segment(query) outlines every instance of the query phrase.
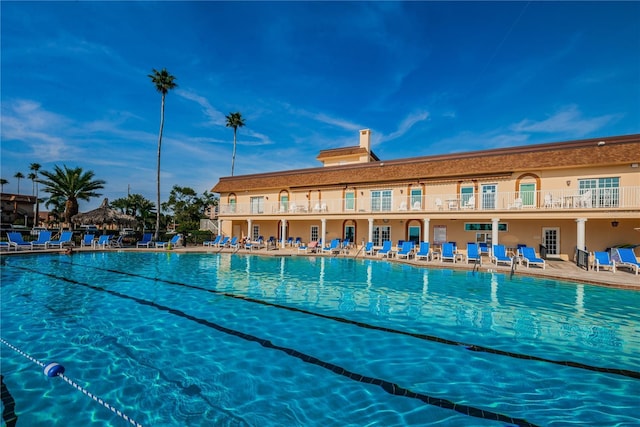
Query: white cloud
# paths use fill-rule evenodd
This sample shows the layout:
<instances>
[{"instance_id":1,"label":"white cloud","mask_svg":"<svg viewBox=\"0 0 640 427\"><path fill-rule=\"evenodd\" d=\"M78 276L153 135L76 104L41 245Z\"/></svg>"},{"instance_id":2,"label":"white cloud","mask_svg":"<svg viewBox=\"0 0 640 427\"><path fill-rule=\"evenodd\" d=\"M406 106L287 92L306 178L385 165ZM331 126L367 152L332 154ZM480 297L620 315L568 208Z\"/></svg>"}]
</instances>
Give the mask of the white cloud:
<instances>
[{"instance_id":1,"label":"white cloud","mask_svg":"<svg viewBox=\"0 0 640 427\"><path fill-rule=\"evenodd\" d=\"M187 90L177 89L175 92L178 96L196 103L202 108L204 114L209 120L208 125L223 126L226 124L225 115L213 107L206 98L195 93Z\"/></svg>"},{"instance_id":2,"label":"white cloud","mask_svg":"<svg viewBox=\"0 0 640 427\"><path fill-rule=\"evenodd\" d=\"M603 127L607 124L616 119L616 115L611 114L590 118L584 118L581 112L574 104L566 107L547 118L539 121L526 119L519 122L511 126L510 129L516 132L541 133L559 133L563 134L567 133L576 136L582 136L593 132Z\"/></svg>"}]
</instances>

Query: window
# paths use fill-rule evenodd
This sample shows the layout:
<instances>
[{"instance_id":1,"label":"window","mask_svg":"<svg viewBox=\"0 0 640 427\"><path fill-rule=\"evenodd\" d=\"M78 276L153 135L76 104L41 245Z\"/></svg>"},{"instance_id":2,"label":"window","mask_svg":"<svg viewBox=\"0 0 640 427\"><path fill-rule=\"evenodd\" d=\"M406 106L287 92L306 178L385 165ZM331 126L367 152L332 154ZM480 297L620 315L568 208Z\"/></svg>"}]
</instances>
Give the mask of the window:
<instances>
[{"instance_id":1,"label":"window","mask_svg":"<svg viewBox=\"0 0 640 427\"><path fill-rule=\"evenodd\" d=\"M355 226L351 225L347 225L346 227L345 225L344 235L344 239L348 240L352 243L354 242L355 236Z\"/></svg>"},{"instance_id":2,"label":"window","mask_svg":"<svg viewBox=\"0 0 640 427\"><path fill-rule=\"evenodd\" d=\"M486 184L482 186L482 209L487 210L495 209L496 203L496 193L497 185L493 184Z\"/></svg>"},{"instance_id":3,"label":"window","mask_svg":"<svg viewBox=\"0 0 640 427\"><path fill-rule=\"evenodd\" d=\"M421 227L419 226L409 226L408 229L408 240L412 242L417 245L418 245L420 241L421 231Z\"/></svg>"},{"instance_id":4,"label":"window","mask_svg":"<svg viewBox=\"0 0 640 427\"><path fill-rule=\"evenodd\" d=\"M251 240L256 241L259 239L260 233L260 229L259 225L252 225L251 238Z\"/></svg>"},{"instance_id":5,"label":"window","mask_svg":"<svg viewBox=\"0 0 640 427\"><path fill-rule=\"evenodd\" d=\"M535 183L521 183L520 186L520 197L522 201L522 206L534 207L536 203L535 202L536 187Z\"/></svg>"},{"instance_id":6,"label":"window","mask_svg":"<svg viewBox=\"0 0 640 427\"><path fill-rule=\"evenodd\" d=\"M390 226L374 226L372 236L374 246L382 246L383 241L390 240Z\"/></svg>"},{"instance_id":7,"label":"window","mask_svg":"<svg viewBox=\"0 0 640 427\"><path fill-rule=\"evenodd\" d=\"M280 197L280 212L287 212L289 208L289 196L285 194L282 194Z\"/></svg>"},{"instance_id":8,"label":"window","mask_svg":"<svg viewBox=\"0 0 640 427\"><path fill-rule=\"evenodd\" d=\"M486 243L489 248L492 246L492 233L489 233L480 232L476 233L476 243Z\"/></svg>"},{"instance_id":9,"label":"window","mask_svg":"<svg viewBox=\"0 0 640 427\"><path fill-rule=\"evenodd\" d=\"M492 223L464 223L464 231L492 231ZM508 231L507 223L498 223L498 231L505 232L503 231Z\"/></svg>"},{"instance_id":10,"label":"window","mask_svg":"<svg viewBox=\"0 0 640 427\"><path fill-rule=\"evenodd\" d=\"M261 197L251 197L250 200L250 213L255 214L260 214L264 213L264 197L260 196Z\"/></svg>"},{"instance_id":11,"label":"window","mask_svg":"<svg viewBox=\"0 0 640 427\"><path fill-rule=\"evenodd\" d=\"M466 206L470 198L473 196L474 192L474 188L471 186L467 186L465 187L461 187L460 192L460 206Z\"/></svg>"},{"instance_id":12,"label":"window","mask_svg":"<svg viewBox=\"0 0 640 427\"><path fill-rule=\"evenodd\" d=\"M392 201L392 190L375 190L371 192L371 207L372 211L391 211Z\"/></svg>"},{"instance_id":13,"label":"window","mask_svg":"<svg viewBox=\"0 0 640 427\"><path fill-rule=\"evenodd\" d=\"M353 191L349 191L345 193L345 199L344 203L345 203L344 209L347 210L354 210L355 208L355 194Z\"/></svg>"},{"instance_id":14,"label":"window","mask_svg":"<svg viewBox=\"0 0 640 427\"><path fill-rule=\"evenodd\" d=\"M237 203L236 205L237 201L234 196L234 198L230 199L229 202L229 207L230 213L235 213L236 211Z\"/></svg>"},{"instance_id":15,"label":"window","mask_svg":"<svg viewBox=\"0 0 640 427\"><path fill-rule=\"evenodd\" d=\"M310 241L319 241L319 227L316 225L310 227Z\"/></svg>"},{"instance_id":16,"label":"window","mask_svg":"<svg viewBox=\"0 0 640 427\"><path fill-rule=\"evenodd\" d=\"M579 190L579 194L584 194L591 190L591 206L596 207L619 207L619 177L606 177L608 178L588 179L582 179L578 180Z\"/></svg>"},{"instance_id":17,"label":"window","mask_svg":"<svg viewBox=\"0 0 640 427\"><path fill-rule=\"evenodd\" d=\"M411 197L410 204L411 202L411 209L417 210L421 209L422 203L422 190L419 188L413 188L410 193Z\"/></svg>"}]
</instances>

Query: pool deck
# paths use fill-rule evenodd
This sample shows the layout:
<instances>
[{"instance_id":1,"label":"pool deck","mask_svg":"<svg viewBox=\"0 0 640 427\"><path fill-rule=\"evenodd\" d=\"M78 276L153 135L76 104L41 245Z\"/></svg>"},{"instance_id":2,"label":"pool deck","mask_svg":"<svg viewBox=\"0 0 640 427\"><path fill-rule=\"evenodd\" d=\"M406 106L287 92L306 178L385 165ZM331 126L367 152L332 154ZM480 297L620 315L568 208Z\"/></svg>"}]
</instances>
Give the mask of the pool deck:
<instances>
[{"instance_id":1,"label":"pool deck","mask_svg":"<svg viewBox=\"0 0 640 427\"><path fill-rule=\"evenodd\" d=\"M615 274L608 270L596 271L591 269L587 270L578 267L572 261L552 260L546 260L546 269L535 267L528 268L524 265L517 265L514 274L549 278L581 283L629 289L640 290L640 275L635 275L629 268L616 269ZM372 256L363 256L362 252L353 249L348 252L335 255L308 253L301 252L295 247L253 250L225 248L214 248L202 246L203 245L172 248L171 251L178 253L232 253L249 254L265 256L315 256L340 258L381 259L386 262L402 263L433 268L450 268L462 270L473 270L473 264L444 262L438 260L428 261L411 259L383 258ZM116 251L135 252L156 252L169 250L162 248L141 248L129 247L110 249L95 249L94 248L73 248L74 252ZM493 271L509 275L512 267L490 263L488 257L484 256L478 270L484 272ZM59 249L49 249L47 250L36 250L4 251L0 252L0 256L23 254L54 253L65 253Z\"/></svg>"}]
</instances>

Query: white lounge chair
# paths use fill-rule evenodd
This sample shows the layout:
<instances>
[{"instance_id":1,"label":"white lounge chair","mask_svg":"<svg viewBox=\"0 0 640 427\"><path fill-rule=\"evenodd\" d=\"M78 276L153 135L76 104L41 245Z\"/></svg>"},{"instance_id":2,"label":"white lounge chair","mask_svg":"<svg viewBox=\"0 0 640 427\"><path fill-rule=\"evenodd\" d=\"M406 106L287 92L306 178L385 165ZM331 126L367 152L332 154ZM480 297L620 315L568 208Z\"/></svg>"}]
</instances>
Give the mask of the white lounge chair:
<instances>
[{"instance_id":1,"label":"white lounge chair","mask_svg":"<svg viewBox=\"0 0 640 427\"><path fill-rule=\"evenodd\" d=\"M608 252L604 252L595 251L594 254L594 262L593 269L600 272L600 269L606 268L610 269L615 274L616 267L616 263L610 257Z\"/></svg>"}]
</instances>

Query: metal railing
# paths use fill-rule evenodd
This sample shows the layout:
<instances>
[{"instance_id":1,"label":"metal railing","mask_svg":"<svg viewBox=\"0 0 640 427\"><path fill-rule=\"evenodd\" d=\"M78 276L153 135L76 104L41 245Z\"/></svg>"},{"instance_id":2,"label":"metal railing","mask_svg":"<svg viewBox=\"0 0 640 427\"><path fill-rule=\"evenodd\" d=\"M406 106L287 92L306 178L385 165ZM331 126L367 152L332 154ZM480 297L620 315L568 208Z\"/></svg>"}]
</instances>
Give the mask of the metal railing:
<instances>
[{"instance_id":1,"label":"metal railing","mask_svg":"<svg viewBox=\"0 0 640 427\"><path fill-rule=\"evenodd\" d=\"M576 248L576 264L579 268L583 268L588 271L589 267L589 253L586 251Z\"/></svg>"},{"instance_id":2,"label":"metal railing","mask_svg":"<svg viewBox=\"0 0 640 427\"><path fill-rule=\"evenodd\" d=\"M327 199L312 201L303 196L298 199L283 201L270 201L268 196L253 196L253 201L249 203L220 204L218 212L222 215L304 215L330 213L335 214L391 213L395 214L410 213L464 212L485 211L569 211L599 209L615 210L620 209L640 209L640 186L601 189L579 190L544 190L528 192L497 192L481 194L429 194L418 197L414 196L374 197L367 193L362 194L356 199Z\"/></svg>"}]
</instances>

